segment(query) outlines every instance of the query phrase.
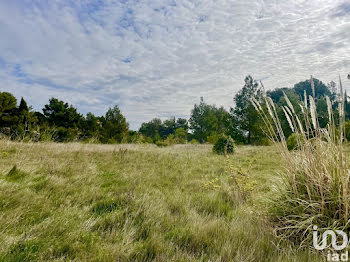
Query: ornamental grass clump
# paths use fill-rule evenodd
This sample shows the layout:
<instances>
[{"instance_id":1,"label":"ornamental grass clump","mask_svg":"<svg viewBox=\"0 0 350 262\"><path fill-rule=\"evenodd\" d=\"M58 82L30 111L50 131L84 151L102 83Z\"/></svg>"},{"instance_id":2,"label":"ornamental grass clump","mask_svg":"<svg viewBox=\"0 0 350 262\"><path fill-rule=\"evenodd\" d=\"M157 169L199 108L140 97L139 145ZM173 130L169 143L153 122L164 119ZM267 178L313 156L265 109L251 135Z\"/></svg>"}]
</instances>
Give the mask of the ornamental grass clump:
<instances>
[{"instance_id":1,"label":"ornamental grass clump","mask_svg":"<svg viewBox=\"0 0 350 262\"><path fill-rule=\"evenodd\" d=\"M326 128L320 128L317 115L314 97L315 93L312 76L311 83L313 95L308 97L304 94L304 101L300 105L302 114L298 115L288 97L284 94L288 106L281 107L292 131L296 137L296 146L299 150L290 151L278 117L276 107L271 98L264 95L259 99L252 98L252 103L259 112L265 123L268 135L277 147L284 160L284 170L282 174L284 185L272 205L271 210L276 226L276 233L279 238L291 240L301 247L312 246L312 226L317 225L320 230L337 229L349 232L350 228L350 196L349 192L350 172L346 159L343 145L344 135L344 95L340 77L340 98L338 112L339 118L334 116L330 99L326 97L328 112L329 122Z\"/></svg>"}]
</instances>

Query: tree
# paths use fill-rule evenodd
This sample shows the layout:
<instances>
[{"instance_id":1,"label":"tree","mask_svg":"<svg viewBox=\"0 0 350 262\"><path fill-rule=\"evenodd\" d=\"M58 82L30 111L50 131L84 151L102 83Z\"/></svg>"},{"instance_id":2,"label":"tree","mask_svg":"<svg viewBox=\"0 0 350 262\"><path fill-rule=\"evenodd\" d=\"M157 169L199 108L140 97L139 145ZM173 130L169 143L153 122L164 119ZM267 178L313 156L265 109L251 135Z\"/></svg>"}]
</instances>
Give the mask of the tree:
<instances>
[{"instance_id":1,"label":"tree","mask_svg":"<svg viewBox=\"0 0 350 262\"><path fill-rule=\"evenodd\" d=\"M174 116L170 118L163 121L159 118L155 118L148 122L142 124L139 130L140 134L144 136L152 138L154 142L167 139L170 135L175 135L176 130L180 128L184 129L187 135L188 125L188 123L186 119L181 118L177 119Z\"/></svg>"},{"instance_id":2,"label":"tree","mask_svg":"<svg viewBox=\"0 0 350 262\"><path fill-rule=\"evenodd\" d=\"M287 95L294 108L297 115L302 118L301 110L299 104L304 102L305 96L304 92L306 92L307 100L312 93L311 80L307 80L295 84L293 88L278 88L272 91L268 91L266 95L270 96L277 106L277 110L281 123L282 128L286 137L288 137L292 132L290 129L289 125L282 109L283 106L287 106L283 92ZM333 81L326 86L319 80L314 78L313 80L315 89L315 97L316 107L319 118L319 123L321 127L325 127L328 122L328 116L327 105L326 101L325 96L329 96L333 104L334 110L337 110L336 91L336 85ZM345 101L345 108L346 116L350 115L350 108Z\"/></svg>"},{"instance_id":3,"label":"tree","mask_svg":"<svg viewBox=\"0 0 350 262\"><path fill-rule=\"evenodd\" d=\"M267 91L267 96L268 96L272 99L274 103L278 103L283 96L283 92L287 92L291 90L290 88L285 87L283 88L276 88L276 89L271 91Z\"/></svg>"},{"instance_id":4,"label":"tree","mask_svg":"<svg viewBox=\"0 0 350 262\"><path fill-rule=\"evenodd\" d=\"M294 85L294 90L300 97L304 97L304 90L306 90L306 93L308 97L311 95L313 95L312 92L311 80L310 79L298 83ZM315 78L313 78L314 85L315 91L315 98L318 98L322 96L330 96L331 94L331 92L327 86L321 81Z\"/></svg>"},{"instance_id":5,"label":"tree","mask_svg":"<svg viewBox=\"0 0 350 262\"><path fill-rule=\"evenodd\" d=\"M53 140L60 142L77 140L80 134L79 125L84 117L76 111L77 109L67 103L61 101L56 98L52 98L49 100L49 104L45 105L43 109L43 113L47 121L50 128L53 129Z\"/></svg>"},{"instance_id":6,"label":"tree","mask_svg":"<svg viewBox=\"0 0 350 262\"><path fill-rule=\"evenodd\" d=\"M278 103L281 98L283 98L283 92L290 94L294 92L298 96L299 100L303 100L304 98L304 89L306 92L307 97L308 97L313 94L312 93L312 89L311 82L310 80L304 80L306 81L297 82L299 83L295 84L293 88L289 88L285 87L281 88L275 88L277 89L271 91L267 91L267 95L272 98L272 100L276 103ZM331 81L327 86L321 81L315 78L313 78L314 85L315 89L315 97L317 98L328 95L332 100L335 98L336 85L335 82Z\"/></svg>"},{"instance_id":7,"label":"tree","mask_svg":"<svg viewBox=\"0 0 350 262\"><path fill-rule=\"evenodd\" d=\"M145 136L148 137L152 138L154 140L157 135L157 137L159 136L159 132L162 126L162 122L161 119L157 118L155 118L150 121L151 122L142 123L142 124L139 130L140 133Z\"/></svg>"},{"instance_id":8,"label":"tree","mask_svg":"<svg viewBox=\"0 0 350 262\"><path fill-rule=\"evenodd\" d=\"M262 121L258 113L255 109L251 102L251 98L254 97L259 100L261 96L261 92L259 88L258 82L254 80L249 74L245 79L245 84L242 89L238 92L234 98L235 108L231 109L231 115L232 119L231 122L236 124L234 134L235 135L243 134L243 137L233 137L234 139L241 140L249 144L253 142L258 142L264 135L261 128L263 126Z\"/></svg>"},{"instance_id":9,"label":"tree","mask_svg":"<svg viewBox=\"0 0 350 262\"><path fill-rule=\"evenodd\" d=\"M7 92L0 92L0 127L3 127L10 128L15 125L18 121L18 116L16 115L17 107L16 109L17 103L17 99L11 94Z\"/></svg>"},{"instance_id":10,"label":"tree","mask_svg":"<svg viewBox=\"0 0 350 262\"><path fill-rule=\"evenodd\" d=\"M15 108L16 108L17 103L17 99L11 94L7 92L0 92L0 114L3 115L3 114L12 110Z\"/></svg>"},{"instance_id":11,"label":"tree","mask_svg":"<svg viewBox=\"0 0 350 262\"><path fill-rule=\"evenodd\" d=\"M18 138L23 139L27 132L29 132L32 128L32 124L37 121L36 117L34 116L34 112L32 112L31 107L28 107L26 102L22 97L19 105L17 108L17 99L11 94L6 92L0 93L0 126L3 130L7 129L5 133L13 138Z\"/></svg>"},{"instance_id":12,"label":"tree","mask_svg":"<svg viewBox=\"0 0 350 262\"><path fill-rule=\"evenodd\" d=\"M32 128L32 124L38 121L34 114L31 107L28 107L27 103L26 102L22 97L19 105L17 113L18 117L18 125L17 127L18 135L21 135L23 139L28 131L29 133Z\"/></svg>"},{"instance_id":13,"label":"tree","mask_svg":"<svg viewBox=\"0 0 350 262\"><path fill-rule=\"evenodd\" d=\"M66 103L55 98L51 98L49 101L49 104L45 105L43 109L44 116L45 116L51 126L57 127L72 128L77 128L78 124L82 118L82 117L73 106Z\"/></svg>"},{"instance_id":14,"label":"tree","mask_svg":"<svg viewBox=\"0 0 350 262\"><path fill-rule=\"evenodd\" d=\"M333 80L331 82L327 84L327 86L331 94L330 97L331 100L333 100L337 97L336 96L337 91L336 84Z\"/></svg>"},{"instance_id":15,"label":"tree","mask_svg":"<svg viewBox=\"0 0 350 262\"><path fill-rule=\"evenodd\" d=\"M125 137L126 139L126 137L128 133L128 123L127 123L125 118L122 114L118 106L117 105L112 108L109 108L109 109L106 113L105 117L101 119L102 121L102 136L101 140L104 142L110 142L108 143L118 142L118 143L122 142Z\"/></svg>"},{"instance_id":16,"label":"tree","mask_svg":"<svg viewBox=\"0 0 350 262\"><path fill-rule=\"evenodd\" d=\"M182 128L187 132L189 128L189 127L187 119L182 118L178 118L176 122L175 128L177 129Z\"/></svg>"},{"instance_id":17,"label":"tree","mask_svg":"<svg viewBox=\"0 0 350 262\"><path fill-rule=\"evenodd\" d=\"M166 139L170 134L174 134L176 129L176 121L175 117L172 117L172 118L165 120L164 121L160 127L159 134L160 135L162 139Z\"/></svg>"},{"instance_id":18,"label":"tree","mask_svg":"<svg viewBox=\"0 0 350 262\"><path fill-rule=\"evenodd\" d=\"M191 112L191 116L189 121L190 125L190 128L193 132L192 138L196 139L201 143L206 142L208 137L215 133L219 135L225 133L227 129L227 123L230 116L228 112L222 107L218 108L214 105L209 105L204 102L203 98L201 98L200 103L195 105Z\"/></svg>"},{"instance_id":19,"label":"tree","mask_svg":"<svg viewBox=\"0 0 350 262\"><path fill-rule=\"evenodd\" d=\"M178 143L182 144L186 143L187 139L187 131L182 127L181 127L175 130L175 139L176 139Z\"/></svg>"},{"instance_id":20,"label":"tree","mask_svg":"<svg viewBox=\"0 0 350 262\"><path fill-rule=\"evenodd\" d=\"M316 102L316 108L318 121L321 128L325 128L327 125L329 121L328 108L327 104L326 99L325 97L320 97Z\"/></svg>"},{"instance_id":21,"label":"tree","mask_svg":"<svg viewBox=\"0 0 350 262\"><path fill-rule=\"evenodd\" d=\"M98 116L97 118L93 113L89 112L81 121L79 125L79 126L82 131L83 138L98 138L101 127L101 123Z\"/></svg>"}]
</instances>

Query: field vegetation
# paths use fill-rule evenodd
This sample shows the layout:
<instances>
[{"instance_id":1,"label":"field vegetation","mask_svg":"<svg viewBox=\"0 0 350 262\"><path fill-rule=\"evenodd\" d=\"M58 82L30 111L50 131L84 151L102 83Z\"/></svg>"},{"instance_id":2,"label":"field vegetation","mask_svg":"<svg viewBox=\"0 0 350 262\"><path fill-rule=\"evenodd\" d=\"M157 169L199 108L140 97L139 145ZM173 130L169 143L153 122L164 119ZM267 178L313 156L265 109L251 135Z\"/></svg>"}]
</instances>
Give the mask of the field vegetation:
<instances>
[{"instance_id":1,"label":"field vegetation","mask_svg":"<svg viewBox=\"0 0 350 262\"><path fill-rule=\"evenodd\" d=\"M321 261L329 247L318 254L313 246L313 224L321 230L349 230L350 205L349 198L350 182L346 142L350 136L350 103L339 78L339 93L334 82L325 85L313 77L290 88L279 88L266 92L262 84L247 76L243 87L234 97L235 106L228 112L222 107L206 104L203 98L192 108L190 120L174 117L166 120L156 119L143 123L138 131L130 131L126 120L118 106L109 109L104 116L97 117L90 113L83 116L71 105L52 97L41 113L33 111L22 98L18 106L16 98L7 92L0 93L0 219L0 260L9 261L267 261Z\"/></svg>"},{"instance_id":2,"label":"field vegetation","mask_svg":"<svg viewBox=\"0 0 350 262\"><path fill-rule=\"evenodd\" d=\"M274 227L268 216L269 199L273 198L281 184L279 173L281 169L281 157L274 147L238 146L234 155L226 156L214 154L210 145L178 145L160 148L154 145L96 145L76 143L59 144L55 143L20 143L2 140L0 146L0 256L0 261L152 261L319 261L317 257L307 250L300 251L287 241L282 242L274 236ZM238 193L236 183L246 194L245 199Z\"/></svg>"}]
</instances>

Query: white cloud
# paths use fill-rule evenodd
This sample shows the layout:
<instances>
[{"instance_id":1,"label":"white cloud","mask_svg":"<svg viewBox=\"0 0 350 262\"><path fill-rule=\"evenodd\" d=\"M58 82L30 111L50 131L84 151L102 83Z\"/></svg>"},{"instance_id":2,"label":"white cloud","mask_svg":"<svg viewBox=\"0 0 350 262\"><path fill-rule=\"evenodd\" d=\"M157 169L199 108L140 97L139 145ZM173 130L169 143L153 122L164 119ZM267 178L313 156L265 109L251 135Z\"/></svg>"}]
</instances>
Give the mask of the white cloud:
<instances>
[{"instance_id":1,"label":"white cloud","mask_svg":"<svg viewBox=\"0 0 350 262\"><path fill-rule=\"evenodd\" d=\"M26 1L15 0L0 2L0 33L2 37L0 42L1 90L11 91L18 96L23 96L39 110L52 95L74 104L80 111L101 114L110 106L119 105L133 128L154 117L188 116L193 105L202 96L209 102L229 108L233 103L232 97L241 87L245 76L250 73L256 78L263 79L266 87L290 86L299 81L308 78L310 74L326 82L336 78L339 73L344 76L350 71L350 3L338 0L297 0L291 1L269 0L264 1L248 0L233 1L227 0L205 0L197 1L173 0L117 1L113 0L45 1ZM17 66L20 70L20 74L13 69Z\"/></svg>"}]
</instances>

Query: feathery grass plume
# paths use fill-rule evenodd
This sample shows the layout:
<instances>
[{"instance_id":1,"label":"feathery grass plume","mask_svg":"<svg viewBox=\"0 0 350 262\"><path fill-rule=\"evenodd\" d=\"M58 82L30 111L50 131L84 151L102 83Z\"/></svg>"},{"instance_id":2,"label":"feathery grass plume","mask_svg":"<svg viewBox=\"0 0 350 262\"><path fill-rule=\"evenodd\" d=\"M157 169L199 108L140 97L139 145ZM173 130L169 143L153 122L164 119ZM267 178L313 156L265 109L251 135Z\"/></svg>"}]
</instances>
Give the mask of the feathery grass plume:
<instances>
[{"instance_id":1,"label":"feathery grass plume","mask_svg":"<svg viewBox=\"0 0 350 262\"><path fill-rule=\"evenodd\" d=\"M273 202L271 209L273 219L276 223L276 233L279 238L291 240L302 247L312 246L312 226L316 225L321 229L333 229L350 230L349 215L350 194L349 196L350 173L343 149L344 119L344 96L340 79L340 99L339 108L341 135L340 140L336 135L336 124L333 115L331 100L326 96L328 109L329 121L327 128L320 128L318 121L314 96L307 97L304 91L304 102L300 105L302 109L300 116L296 113L288 98L284 93L288 107L281 107L291 129L297 135L298 151L294 152L288 151L283 131L272 98L264 97L265 104L268 109L269 115L263 110L256 106L270 132L270 137L279 150L284 160L283 185L280 189L280 193ZM311 83L315 94L312 76Z\"/></svg>"},{"instance_id":2,"label":"feathery grass plume","mask_svg":"<svg viewBox=\"0 0 350 262\"><path fill-rule=\"evenodd\" d=\"M262 82L263 81L260 81L260 85L262 92L263 97L266 97L266 91L264 86Z\"/></svg>"},{"instance_id":3,"label":"feathery grass plume","mask_svg":"<svg viewBox=\"0 0 350 262\"><path fill-rule=\"evenodd\" d=\"M283 94L287 103L288 106L293 113L294 115L295 113L294 108L288 97L285 93L284 91Z\"/></svg>"},{"instance_id":4,"label":"feathery grass plume","mask_svg":"<svg viewBox=\"0 0 350 262\"><path fill-rule=\"evenodd\" d=\"M345 118L344 107L345 100L344 93L342 85L342 82L339 74L339 78L340 94L339 112L340 122L340 139L342 140L344 139L345 129L344 131L345 123Z\"/></svg>"},{"instance_id":5,"label":"feathery grass plume","mask_svg":"<svg viewBox=\"0 0 350 262\"><path fill-rule=\"evenodd\" d=\"M293 116L292 112L290 110L287 106L282 106L285 108L286 112L289 112L287 113L291 116Z\"/></svg>"},{"instance_id":6,"label":"feathery grass plume","mask_svg":"<svg viewBox=\"0 0 350 262\"><path fill-rule=\"evenodd\" d=\"M313 76L311 75L310 79L312 90L312 95L315 99L315 89L314 85Z\"/></svg>"},{"instance_id":7,"label":"feathery grass plume","mask_svg":"<svg viewBox=\"0 0 350 262\"><path fill-rule=\"evenodd\" d=\"M332 122L332 104L329 97L327 95L326 97L327 108L328 112L329 122Z\"/></svg>"},{"instance_id":8,"label":"feathery grass plume","mask_svg":"<svg viewBox=\"0 0 350 262\"><path fill-rule=\"evenodd\" d=\"M312 96L309 97L310 107L310 111L312 123L314 127L314 128L317 132L318 128L317 122L317 118L316 115L317 117L316 106L314 100Z\"/></svg>"},{"instance_id":9,"label":"feathery grass plume","mask_svg":"<svg viewBox=\"0 0 350 262\"><path fill-rule=\"evenodd\" d=\"M295 130L291 120L285 108L286 107L282 107L282 109L285 115L289 125L293 133L294 131L295 133Z\"/></svg>"}]
</instances>

